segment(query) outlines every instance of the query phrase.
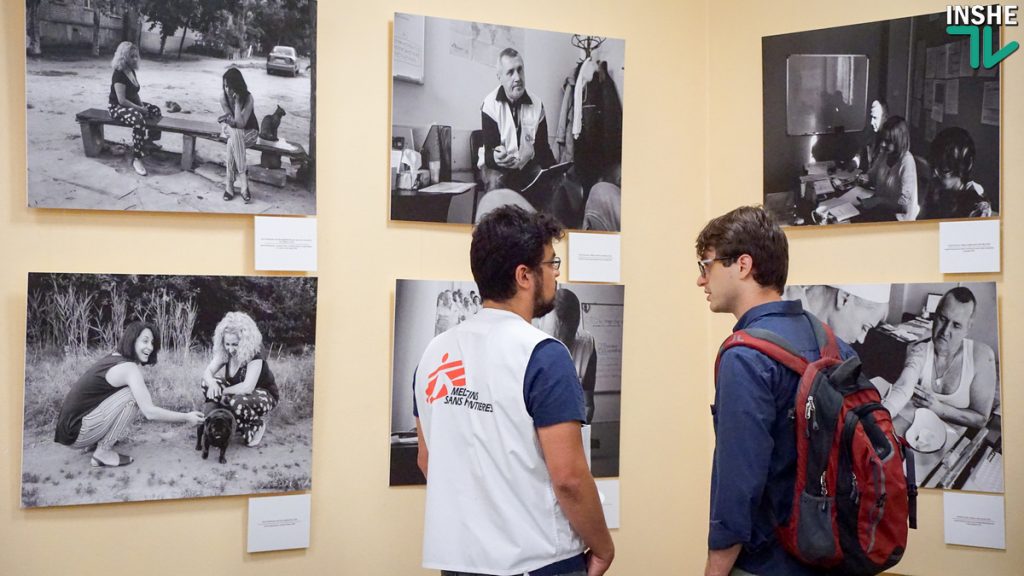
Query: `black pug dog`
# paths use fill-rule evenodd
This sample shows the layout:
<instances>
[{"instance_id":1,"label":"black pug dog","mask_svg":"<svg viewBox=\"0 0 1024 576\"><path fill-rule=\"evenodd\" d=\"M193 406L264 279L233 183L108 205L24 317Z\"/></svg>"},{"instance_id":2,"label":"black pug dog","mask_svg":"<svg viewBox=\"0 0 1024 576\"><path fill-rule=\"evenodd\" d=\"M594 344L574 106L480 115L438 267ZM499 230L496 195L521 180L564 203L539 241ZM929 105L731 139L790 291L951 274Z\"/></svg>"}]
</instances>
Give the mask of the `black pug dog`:
<instances>
[{"instance_id":1,"label":"black pug dog","mask_svg":"<svg viewBox=\"0 0 1024 576\"><path fill-rule=\"evenodd\" d=\"M220 449L219 462L223 464L227 462L225 453L236 428L236 419L232 413L215 402L208 401L203 404L203 412L205 416L205 421L197 425L197 437L196 450L202 450L202 459L207 459L211 445Z\"/></svg>"}]
</instances>

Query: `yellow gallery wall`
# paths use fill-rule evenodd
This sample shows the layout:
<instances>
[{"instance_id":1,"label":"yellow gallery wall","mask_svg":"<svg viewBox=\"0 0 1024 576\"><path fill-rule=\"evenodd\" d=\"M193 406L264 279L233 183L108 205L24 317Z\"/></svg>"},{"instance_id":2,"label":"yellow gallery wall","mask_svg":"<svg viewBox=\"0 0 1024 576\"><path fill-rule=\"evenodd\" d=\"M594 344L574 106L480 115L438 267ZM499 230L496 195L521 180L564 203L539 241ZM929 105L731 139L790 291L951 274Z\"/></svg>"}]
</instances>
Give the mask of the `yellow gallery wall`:
<instances>
[{"instance_id":1,"label":"yellow gallery wall","mask_svg":"<svg viewBox=\"0 0 1024 576\"><path fill-rule=\"evenodd\" d=\"M710 454L711 355L732 322L710 316L694 282L692 239L706 218L742 203L758 202L761 188L760 35L940 10L938 3L870 3L775 2L635 1L520 1L506 11L491 3L455 1L361 3L321 0L319 9L318 144L319 279L311 543L308 550L251 555L245 553L246 497L234 497L29 510L19 509L26 273L32 271L198 274L253 274L252 218L243 216L30 210L25 207L23 17L21 3L7 0L1 16L0 113L7 128L0 131L0 249L4 255L0 287L0 561L0 574L178 574L184 571L229 574L427 574L419 568L423 489L388 489L389 378L394 279L469 279L469 227L389 223L387 189L391 16L394 10L563 31L581 31L626 39L623 234L623 282L627 285L623 371L621 470L622 525L614 574L700 574L704 558ZM793 232L792 281L937 281L936 224ZM1020 513L1020 465L1012 445L1023 426L1006 419L1008 553L947 548L942 543L938 494L925 497L921 521L932 525L915 534L905 572L921 574L1013 573L1022 563ZM997 275L1004 296L1022 284L1011 262L1021 236L1004 227L1004 275ZM1020 111L1004 114L1004 159L1021 156ZM1020 312L1004 297L1001 308L1003 353L1021 342L1020 330L1006 324ZM1018 55L1004 66L1005 91L1020 90L1022 61ZM1012 385L1003 387L1006 413L1024 408ZM1024 371L1008 353L1002 376L1009 384ZM1021 167L1004 168L1004 190L1013 190L1022 177ZM832 263L813 258L822 248L850 252ZM1014 202L1003 194L1005 221L1012 222ZM894 259L892 245L906 247L907 258Z\"/></svg>"},{"instance_id":2,"label":"yellow gallery wall","mask_svg":"<svg viewBox=\"0 0 1024 576\"><path fill-rule=\"evenodd\" d=\"M1024 286L1024 269L1021 265L1024 234L1015 208L1024 182L1024 112L1019 105L1024 75L1024 58L1018 54L1001 63L1002 89L1002 274L944 275L938 270L938 222L925 222L902 225L858 225L825 230L810 228L786 230L791 249L790 284L890 282L996 281L999 298L1003 420L1007 551L1003 552L944 545L941 491L925 490L919 502L919 530L912 532L907 558L895 569L898 573L919 575L1024 574L1024 466L1020 450L1024 421L1018 417L1024 406L1019 384L1024 371L1024 357L1012 352L1024 343L1020 295ZM716 215L742 203L758 202L762 183L761 36L945 11L945 1L900 1L818 2L783 0L768 2L750 1L710 2L708 36L710 43L708 138L709 212ZM707 346L709 355L732 326L725 318L712 320ZM1007 28L1002 41L1024 41L1020 28Z\"/></svg>"},{"instance_id":3,"label":"yellow gallery wall","mask_svg":"<svg viewBox=\"0 0 1024 576\"><path fill-rule=\"evenodd\" d=\"M27 271L58 271L190 274L253 274L252 217L199 214L96 213L25 208L23 26L22 3L6 0L1 16L0 111L7 127L0 132L0 249L4 255L0 293L0 574L193 573L427 575L420 565L423 489L388 487L392 307L395 278L472 279L468 263L469 227L388 223L388 152L391 22L395 11L626 38L624 177L632 191L624 201L623 272L627 302L621 472L623 509L617 574L636 574L651 566L676 567L682 560L693 573L702 558L710 448L705 323L701 300L690 287L694 267L687 237L705 217L706 4L702 3L525 0L504 11L497 3L462 1L319 1L318 154L319 298L317 336L311 543L309 550L246 555L246 497L235 497L20 510L19 495L26 284Z\"/></svg>"}]
</instances>

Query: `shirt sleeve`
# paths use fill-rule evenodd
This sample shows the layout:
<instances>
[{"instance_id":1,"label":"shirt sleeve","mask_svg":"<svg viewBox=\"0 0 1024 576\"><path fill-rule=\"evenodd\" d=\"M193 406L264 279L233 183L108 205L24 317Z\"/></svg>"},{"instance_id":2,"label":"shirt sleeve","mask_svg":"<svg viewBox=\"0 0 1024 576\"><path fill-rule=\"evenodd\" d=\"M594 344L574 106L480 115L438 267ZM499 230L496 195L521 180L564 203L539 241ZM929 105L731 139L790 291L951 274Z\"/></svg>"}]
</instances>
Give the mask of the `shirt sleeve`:
<instances>
[{"instance_id":1,"label":"shirt sleeve","mask_svg":"<svg viewBox=\"0 0 1024 576\"><path fill-rule=\"evenodd\" d=\"M904 155L902 160L899 174L901 182L900 195L898 199L899 213L909 213L912 207L917 201L918 196L917 189L917 178L915 161L910 153Z\"/></svg>"},{"instance_id":2,"label":"shirt sleeve","mask_svg":"<svg viewBox=\"0 0 1024 576\"><path fill-rule=\"evenodd\" d=\"M549 143L547 122L546 116L541 118L540 122L537 129L534 143L535 161L543 168L547 168L555 164L555 159Z\"/></svg>"},{"instance_id":3,"label":"shirt sleeve","mask_svg":"<svg viewBox=\"0 0 1024 576\"><path fill-rule=\"evenodd\" d=\"M547 339L536 346L527 365L524 381L524 398L527 410L533 419L535 427L543 427L571 421L586 422L585 407L581 385L571 358L565 346L555 339Z\"/></svg>"},{"instance_id":4,"label":"shirt sleeve","mask_svg":"<svg viewBox=\"0 0 1024 576\"><path fill-rule=\"evenodd\" d=\"M481 124L483 135L483 139L485 159L485 166L496 170L501 169L494 160L494 149L499 146L503 145L499 128L497 122L485 112L481 110Z\"/></svg>"},{"instance_id":5,"label":"shirt sleeve","mask_svg":"<svg viewBox=\"0 0 1024 576\"><path fill-rule=\"evenodd\" d=\"M751 541L755 512L759 508L770 469L770 461L774 446L771 430L777 411L771 386L777 367L761 353L745 348L733 348L723 353L719 369L715 404L716 438L713 467L708 547L715 551Z\"/></svg>"},{"instance_id":6,"label":"shirt sleeve","mask_svg":"<svg viewBox=\"0 0 1024 576\"><path fill-rule=\"evenodd\" d=\"M587 362L584 374L582 380L583 390L593 392L596 387L596 376L597 354L596 348L594 348L590 355L589 361Z\"/></svg>"},{"instance_id":7,"label":"shirt sleeve","mask_svg":"<svg viewBox=\"0 0 1024 576\"><path fill-rule=\"evenodd\" d=\"M115 70L112 75L111 84L112 87L117 84L125 85L126 89L126 100L127 98L127 89L129 82L127 75L123 71L119 70Z\"/></svg>"},{"instance_id":8,"label":"shirt sleeve","mask_svg":"<svg viewBox=\"0 0 1024 576\"><path fill-rule=\"evenodd\" d=\"M418 412L418 408L416 400L416 380L415 382L416 374L415 369L413 373L412 384L412 389L413 413L414 417L418 418L419 416Z\"/></svg>"}]
</instances>

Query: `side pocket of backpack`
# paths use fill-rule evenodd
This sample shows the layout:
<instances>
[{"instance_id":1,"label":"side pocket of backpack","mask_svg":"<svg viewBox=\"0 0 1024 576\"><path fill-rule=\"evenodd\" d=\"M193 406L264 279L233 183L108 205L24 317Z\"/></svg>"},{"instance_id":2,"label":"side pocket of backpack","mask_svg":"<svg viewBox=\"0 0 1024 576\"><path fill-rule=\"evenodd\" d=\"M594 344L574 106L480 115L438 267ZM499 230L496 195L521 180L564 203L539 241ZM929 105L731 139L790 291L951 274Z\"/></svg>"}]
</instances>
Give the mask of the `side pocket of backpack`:
<instances>
[{"instance_id":1,"label":"side pocket of backpack","mask_svg":"<svg viewBox=\"0 0 1024 576\"><path fill-rule=\"evenodd\" d=\"M818 496L805 492L800 495L800 518L797 528L797 544L800 554L805 561L813 563L826 562L834 558L837 552L833 532L832 520L835 503L835 497L828 495Z\"/></svg>"}]
</instances>

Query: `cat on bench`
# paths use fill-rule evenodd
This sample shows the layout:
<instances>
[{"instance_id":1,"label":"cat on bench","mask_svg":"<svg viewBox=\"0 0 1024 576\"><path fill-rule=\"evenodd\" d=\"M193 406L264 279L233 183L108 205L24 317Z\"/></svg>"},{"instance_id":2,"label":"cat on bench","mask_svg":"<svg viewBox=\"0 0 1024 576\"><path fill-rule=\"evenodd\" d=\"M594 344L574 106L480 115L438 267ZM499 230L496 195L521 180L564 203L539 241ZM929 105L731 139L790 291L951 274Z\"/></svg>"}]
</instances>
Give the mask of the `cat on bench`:
<instances>
[{"instance_id":1,"label":"cat on bench","mask_svg":"<svg viewBox=\"0 0 1024 576\"><path fill-rule=\"evenodd\" d=\"M264 140L275 142L279 140L278 131L282 117L286 115L285 111L279 104L273 113L264 116L260 124L259 137ZM277 169L281 168L281 156L264 152L261 155L261 166L272 169Z\"/></svg>"}]
</instances>

